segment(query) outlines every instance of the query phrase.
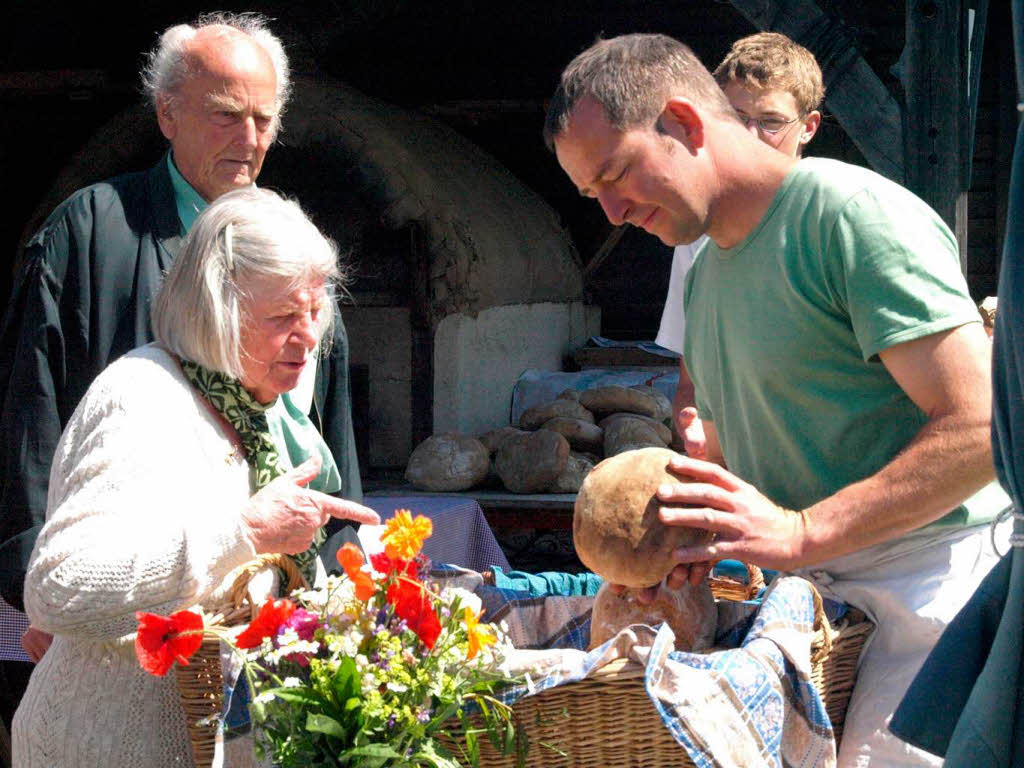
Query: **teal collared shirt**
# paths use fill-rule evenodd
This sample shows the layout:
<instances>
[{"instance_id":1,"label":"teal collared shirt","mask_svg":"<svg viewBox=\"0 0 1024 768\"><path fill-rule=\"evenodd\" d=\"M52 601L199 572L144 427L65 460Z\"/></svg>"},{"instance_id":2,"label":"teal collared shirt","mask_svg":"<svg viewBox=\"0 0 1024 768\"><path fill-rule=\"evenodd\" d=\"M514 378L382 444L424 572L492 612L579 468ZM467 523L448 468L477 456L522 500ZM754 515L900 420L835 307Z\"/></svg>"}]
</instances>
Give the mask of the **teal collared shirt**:
<instances>
[{"instance_id":1,"label":"teal collared shirt","mask_svg":"<svg viewBox=\"0 0 1024 768\"><path fill-rule=\"evenodd\" d=\"M208 205L207 201L203 198L179 172L173 160L173 152L167 152L167 163L173 188L177 212L182 226L182 235L187 234L198 216Z\"/></svg>"},{"instance_id":2,"label":"teal collared shirt","mask_svg":"<svg viewBox=\"0 0 1024 768\"><path fill-rule=\"evenodd\" d=\"M268 425L272 437L278 448L280 457L286 465L297 466L315 453L322 457L321 472L309 486L327 493L339 491L341 484L339 472L329 448L306 414L312 406L312 373L316 367L315 363L308 366L311 375L305 375L296 390L281 395L275 405L267 411ZM176 207L183 234L187 234L198 217L209 204L179 172L173 160L173 152L167 152L167 163L174 193Z\"/></svg>"}]
</instances>

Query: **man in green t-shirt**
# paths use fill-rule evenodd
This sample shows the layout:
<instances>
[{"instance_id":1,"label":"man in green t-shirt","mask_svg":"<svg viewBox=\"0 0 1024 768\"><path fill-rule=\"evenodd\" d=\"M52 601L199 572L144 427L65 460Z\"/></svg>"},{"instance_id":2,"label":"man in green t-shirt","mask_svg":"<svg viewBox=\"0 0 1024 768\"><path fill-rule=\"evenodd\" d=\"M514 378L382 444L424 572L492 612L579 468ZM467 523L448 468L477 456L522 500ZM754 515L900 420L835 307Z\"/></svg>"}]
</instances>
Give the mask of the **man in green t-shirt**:
<instances>
[{"instance_id":1,"label":"man in green t-shirt","mask_svg":"<svg viewBox=\"0 0 1024 768\"><path fill-rule=\"evenodd\" d=\"M676 552L680 564L667 580L669 587L704 578L708 562L728 557L807 576L825 593L867 611L878 627L861 660L839 756L840 766L940 765L940 760L893 737L887 721L938 635L995 561L987 524L1009 501L995 486L990 444L990 346L959 270L956 240L935 213L908 191L865 169L823 159L799 161L765 145L747 130L712 77L686 46L661 35L631 35L599 42L569 63L551 103L544 132L562 167L583 195L597 198L612 224L634 223L673 245L711 237L687 279L684 354L694 381L698 413L705 426L708 462L680 456L671 469L689 481L660 488L665 523L710 529L717 536L710 545Z\"/></svg>"},{"instance_id":2,"label":"man in green t-shirt","mask_svg":"<svg viewBox=\"0 0 1024 768\"><path fill-rule=\"evenodd\" d=\"M801 157L805 146L813 139L821 123L820 107L825 92L821 70L810 51L778 32L761 32L736 40L713 74L742 121L762 142L793 157ZM685 326L684 288L687 275L700 248L709 238L703 236L692 243L675 246L668 291L656 343L680 354L679 377L673 402L673 423L684 440L686 453L697 458L706 458L704 432L695 407L694 386L682 355Z\"/></svg>"}]
</instances>

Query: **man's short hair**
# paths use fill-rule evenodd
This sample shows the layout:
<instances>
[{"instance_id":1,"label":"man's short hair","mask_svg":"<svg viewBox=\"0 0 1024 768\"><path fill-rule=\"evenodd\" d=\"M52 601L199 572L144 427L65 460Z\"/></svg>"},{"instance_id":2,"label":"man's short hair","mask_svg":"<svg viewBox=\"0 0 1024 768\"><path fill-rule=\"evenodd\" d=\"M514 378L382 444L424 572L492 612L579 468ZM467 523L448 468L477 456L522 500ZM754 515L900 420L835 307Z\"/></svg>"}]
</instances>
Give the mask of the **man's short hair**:
<instances>
[{"instance_id":1,"label":"man's short hair","mask_svg":"<svg viewBox=\"0 0 1024 768\"><path fill-rule=\"evenodd\" d=\"M763 90L787 91L793 95L802 116L820 107L825 94L821 70L813 54L808 50L781 33L773 32L762 32L742 38L734 42L729 52L713 73L715 79L723 88L731 82L735 82Z\"/></svg>"},{"instance_id":2,"label":"man's short hair","mask_svg":"<svg viewBox=\"0 0 1024 768\"><path fill-rule=\"evenodd\" d=\"M156 45L147 55L147 61L141 73L143 90L155 109L159 108L160 101L173 101L182 85L192 73L189 52L190 44L200 29L212 26L225 26L247 35L267 53L275 70L276 82L275 106L276 110L272 125L272 134L276 135L291 92L291 82L288 58L281 41L268 29L269 20L260 14L251 12L239 13L216 12L202 15L192 24L181 24L170 27L162 33Z\"/></svg>"},{"instance_id":3,"label":"man's short hair","mask_svg":"<svg viewBox=\"0 0 1024 768\"><path fill-rule=\"evenodd\" d=\"M154 337L164 348L180 357L240 379L242 375L242 331L248 321L249 291L256 280L269 279L279 280L284 294L286 287L325 281L326 300L321 312L321 340L329 344L334 320L334 292L341 289L347 277L345 269L339 265L337 248L331 240L323 235L295 202L287 200L269 190L249 186L221 195L200 214L185 240L155 300L151 312Z\"/></svg>"},{"instance_id":4,"label":"man's short hair","mask_svg":"<svg viewBox=\"0 0 1024 768\"><path fill-rule=\"evenodd\" d=\"M544 139L552 150L554 139L565 131L572 113L580 100L588 96L601 104L611 125L619 130L655 122L670 98L680 95L723 115L736 115L714 79L688 46L668 36L657 34L632 34L599 41L575 58L565 69L549 106L544 125Z\"/></svg>"}]
</instances>

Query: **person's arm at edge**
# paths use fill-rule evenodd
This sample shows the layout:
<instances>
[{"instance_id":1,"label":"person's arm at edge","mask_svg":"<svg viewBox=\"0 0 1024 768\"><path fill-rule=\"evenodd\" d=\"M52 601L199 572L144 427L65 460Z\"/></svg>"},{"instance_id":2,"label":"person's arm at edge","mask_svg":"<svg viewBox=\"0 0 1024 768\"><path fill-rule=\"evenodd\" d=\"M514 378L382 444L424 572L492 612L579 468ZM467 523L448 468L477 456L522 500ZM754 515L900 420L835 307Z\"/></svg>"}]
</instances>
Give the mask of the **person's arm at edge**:
<instances>
[{"instance_id":1,"label":"person's arm at edge","mask_svg":"<svg viewBox=\"0 0 1024 768\"><path fill-rule=\"evenodd\" d=\"M699 418L695 404L695 387L687 368L684 357L680 356L679 363L679 377L673 401L673 423L677 434L682 438L685 452L690 457L701 459L707 458L707 440L702 422Z\"/></svg>"}]
</instances>

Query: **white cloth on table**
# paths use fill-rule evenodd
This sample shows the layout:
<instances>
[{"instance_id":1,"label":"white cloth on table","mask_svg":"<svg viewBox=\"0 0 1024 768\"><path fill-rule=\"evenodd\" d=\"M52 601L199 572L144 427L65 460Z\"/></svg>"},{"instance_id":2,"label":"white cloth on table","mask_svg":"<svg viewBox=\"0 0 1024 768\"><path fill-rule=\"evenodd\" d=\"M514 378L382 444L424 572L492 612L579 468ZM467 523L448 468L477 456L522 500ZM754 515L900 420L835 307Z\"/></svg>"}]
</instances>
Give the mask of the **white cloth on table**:
<instances>
[{"instance_id":1,"label":"white cloth on table","mask_svg":"<svg viewBox=\"0 0 1024 768\"><path fill-rule=\"evenodd\" d=\"M380 538L385 521L391 518L398 509L408 509L413 515L422 514L432 519L434 533L424 541L423 553L434 563L455 565L481 572L496 565L507 571L510 566L486 520L478 502L473 498L458 496L378 496L366 495L363 503L375 510L381 518L381 526L360 526L358 535L365 551L370 554L384 550Z\"/></svg>"},{"instance_id":2,"label":"white cloth on table","mask_svg":"<svg viewBox=\"0 0 1024 768\"><path fill-rule=\"evenodd\" d=\"M888 723L901 699L942 632L1000 557L993 549L992 528L988 524L966 528L931 528L796 572L816 584L822 595L862 609L874 622L877 629L867 643L859 661L857 681L847 711L838 760L839 768L942 766L943 759L905 743L877 723ZM996 532L996 542L1005 550L1010 528L1009 521Z\"/></svg>"},{"instance_id":3,"label":"white cloth on table","mask_svg":"<svg viewBox=\"0 0 1024 768\"><path fill-rule=\"evenodd\" d=\"M0 661L19 661L30 662L30 658L21 646L20 638L29 625L28 616L11 606L0 597Z\"/></svg>"},{"instance_id":4,"label":"white cloth on table","mask_svg":"<svg viewBox=\"0 0 1024 768\"><path fill-rule=\"evenodd\" d=\"M696 257L698 249L709 239L703 235L693 243L675 246L673 253L669 284L658 333L656 337L656 343L681 355L685 336L685 313L684 300L685 278Z\"/></svg>"}]
</instances>

